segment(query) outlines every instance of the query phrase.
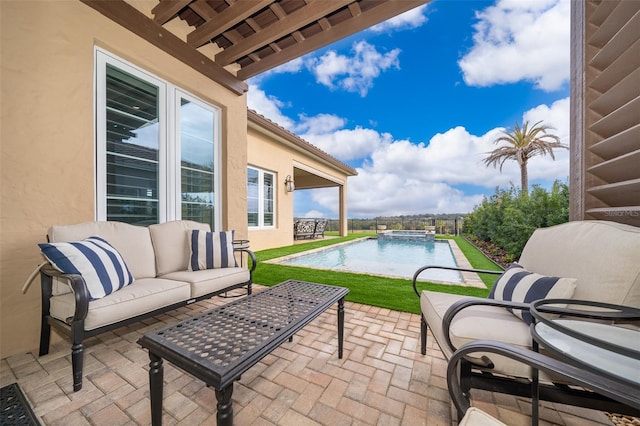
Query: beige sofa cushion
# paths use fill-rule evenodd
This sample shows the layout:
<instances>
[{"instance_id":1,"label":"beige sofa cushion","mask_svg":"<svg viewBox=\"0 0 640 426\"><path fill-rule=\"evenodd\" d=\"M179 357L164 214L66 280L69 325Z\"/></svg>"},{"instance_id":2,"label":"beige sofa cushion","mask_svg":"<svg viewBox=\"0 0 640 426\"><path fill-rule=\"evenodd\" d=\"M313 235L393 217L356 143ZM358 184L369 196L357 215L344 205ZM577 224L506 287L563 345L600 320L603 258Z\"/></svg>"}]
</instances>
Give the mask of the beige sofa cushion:
<instances>
[{"instance_id":1,"label":"beige sofa cushion","mask_svg":"<svg viewBox=\"0 0 640 426\"><path fill-rule=\"evenodd\" d=\"M134 283L103 298L89 302L89 309L84 325L84 330L90 330L107 325L189 299L191 291L188 283L156 278L137 279ZM50 310L51 316L62 321L74 315L75 301L72 293L56 296L50 299L51 306Z\"/></svg>"},{"instance_id":2,"label":"beige sofa cushion","mask_svg":"<svg viewBox=\"0 0 640 426\"><path fill-rule=\"evenodd\" d=\"M190 254L189 240L187 231L195 229L203 230L209 232L211 226L199 222L183 220L155 224L148 227L155 252L155 259L157 272L157 276L162 276L171 272L187 270Z\"/></svg>"},{"instance_id":3,"label":"beige sofa cushion","mask_svg":"<svg viewBox=\"0 0 640 426\"><path fill-rule=\"evenodd\" d=\"M640 228L608 221L576 221L536 230L528 241L518 263L530 271L549 276L572 277L577 279L574 299L589 300L640 307Z\"/></svg>"},{"instance_id":4,"label":"beige sofa cushion","mask_svg":"<svg viewBox=\"0 0 640 426\"><path fill-rule=\"evenodd\" d=\"M119 222L105 221L95 221L72 225L53 225L48 232L49 241L53 243L58 242L66 242L82 240L94 235L98 235L110 243L121 255L130 271L136 280L143 278L151 278L156 276L154 248L147 228Z\"/></svg>"},{"instance_id":5,"label":"beige sofa cushion","mask_svg":"<svg viewBox=\"0 0 640 426\"><path fill-rule=\"evenodd\" d=\"M231 268L223 268L206 270L192 271L179 271L170 273L162 276L164 278L188 283L191 287L191 296L195 298L216 291L223 289L228 286L250 281L250 273L248 269L239 267L233 267Z\"/></svg>"}]
</instances>

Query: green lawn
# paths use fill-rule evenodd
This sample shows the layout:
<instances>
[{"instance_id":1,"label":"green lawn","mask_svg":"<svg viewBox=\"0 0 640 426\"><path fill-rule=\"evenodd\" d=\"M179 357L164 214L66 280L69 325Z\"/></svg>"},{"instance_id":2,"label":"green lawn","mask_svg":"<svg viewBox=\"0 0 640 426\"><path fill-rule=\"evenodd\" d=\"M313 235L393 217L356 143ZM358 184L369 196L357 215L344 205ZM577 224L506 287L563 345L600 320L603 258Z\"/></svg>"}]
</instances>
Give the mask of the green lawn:
<instances>
[{"instance_id":1,"label":"green lawn","mask_svg":"<svg viewBox=\"0 0 640 426\"><path fill-rule=\"evenodd\" d=\"M288 266L265 263L263 261L368 236L375 236L375 234L356 233L343 237L319 240L278 248L259 251L255 253L259 264L253 274L253 281L257 284L270 286L289 279L293 279L347 287L350 291L346 298L349 301L401 311L416 313L420 313L419 299L414 292L410 279L401 279L387 278L370 275L322 270L293 266ZM455 240L474 268L496 270L502 270L461 237L449 237ZM487 297L489 290L469 287L422 282L418 285L420 289L473 296ZM489 288L497 276L482 277Z\"/></svg>"}]
</instances>

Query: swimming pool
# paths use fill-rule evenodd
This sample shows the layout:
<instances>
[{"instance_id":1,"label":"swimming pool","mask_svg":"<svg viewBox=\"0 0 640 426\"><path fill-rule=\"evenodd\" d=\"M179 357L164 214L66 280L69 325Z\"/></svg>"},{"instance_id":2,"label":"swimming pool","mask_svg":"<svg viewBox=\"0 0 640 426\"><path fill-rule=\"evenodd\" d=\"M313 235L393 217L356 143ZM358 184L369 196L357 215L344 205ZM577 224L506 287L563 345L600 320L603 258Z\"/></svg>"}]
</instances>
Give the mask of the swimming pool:
<instances>
[{"instance_id":1,"label":"swimming pool","mask_svg":"<svg viewBox=\"0 0 640 426\"><path fill-rule=\"evenodd\" d=\"M447 266L457 266L453 253L447 241L436 241L430 242L393 239L376 239L372 238L335 246L277 261L278 264L351 272L369 273L370 274L407 278L411 279L418 268L429 264ZM458 283L463 282L461 275L457 271L441 270L434 269L423 272L420 276L420 280L439 281Z\"/></svg>"}]
</instances>

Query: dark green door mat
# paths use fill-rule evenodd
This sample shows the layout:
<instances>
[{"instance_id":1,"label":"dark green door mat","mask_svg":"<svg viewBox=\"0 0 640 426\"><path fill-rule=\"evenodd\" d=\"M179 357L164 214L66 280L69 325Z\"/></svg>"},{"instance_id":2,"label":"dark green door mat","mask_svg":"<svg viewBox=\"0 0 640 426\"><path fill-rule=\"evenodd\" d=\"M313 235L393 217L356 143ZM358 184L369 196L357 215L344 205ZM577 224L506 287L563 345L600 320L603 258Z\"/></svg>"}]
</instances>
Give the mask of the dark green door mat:
<instances>
[{"instance_id":1,"label":"dark green door mat","mask_svg":"<svg viewBox=\"0 0 640 426\"><path fill-rule=\"evenodd\" d=\"M0 388L0 425L31 425L40 426L40 424L21 390L17 384L15 383Z\"/></svg>"}]
</instances>

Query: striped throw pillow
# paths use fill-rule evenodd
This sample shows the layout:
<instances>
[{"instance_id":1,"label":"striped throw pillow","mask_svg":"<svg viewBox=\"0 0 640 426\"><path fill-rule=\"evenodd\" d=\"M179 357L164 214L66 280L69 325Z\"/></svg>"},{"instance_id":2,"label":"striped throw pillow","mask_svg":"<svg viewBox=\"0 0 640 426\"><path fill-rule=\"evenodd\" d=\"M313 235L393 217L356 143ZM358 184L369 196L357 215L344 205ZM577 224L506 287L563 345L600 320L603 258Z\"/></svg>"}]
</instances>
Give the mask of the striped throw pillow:
<instances>
[{"instance_id":1,"label":"striped throw pillow","mask_svg":"<svg viewBox=\"0 0 640 426\"><path fill-rule=\"evenodd\" d=\"M93 236L81 241L74 242L46 243L39 244L42 253L49 262L62 273L81 275L85 281L89 295L89 300L99 299L120 289L132 283L134 279L123 259L119 252L103 238L97 236Z\"/></svg>"},{"instance_id":2,"label":"striped throw pillow","mask_svg":"<svg viewBox=\"0 0 640 426\"><path fill-rule=\"evenodd\" d=\"M188 270L193 271L218 268L237 267L233 248L234 230L217 232L209 232L198 230L191 230L189 238L191 252Z\"/></svg>"},{"instance_id":3,"label":"striped throw pillow","mask_svg":"<svg viewBox=\"0 0 640 426\"><path fill-rule=\"evenodd\" d=\"M492 299L498 300L528 303L541 299L554 298L571 298L574 292L576 283L576 279L572 278L549 277L527 271L519 264L515 263L508 267L495 283L488 297ZM528 311L515 309L508 310L526 323L531 325L532 319L531 315Z\"/></svg>"}]
</instances>

